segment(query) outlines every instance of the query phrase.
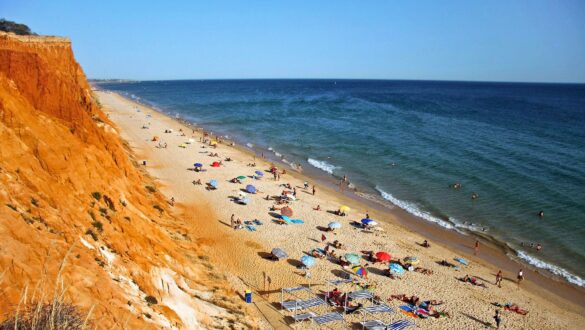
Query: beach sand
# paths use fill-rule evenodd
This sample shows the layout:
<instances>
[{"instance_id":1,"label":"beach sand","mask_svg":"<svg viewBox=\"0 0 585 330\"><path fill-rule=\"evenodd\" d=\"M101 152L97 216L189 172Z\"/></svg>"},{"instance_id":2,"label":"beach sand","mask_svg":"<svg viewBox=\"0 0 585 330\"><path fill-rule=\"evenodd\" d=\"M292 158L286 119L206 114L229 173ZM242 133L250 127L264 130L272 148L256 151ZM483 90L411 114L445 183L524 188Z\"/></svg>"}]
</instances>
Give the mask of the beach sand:
<instances>
[{"instance_id":1,"label":"beach sand","mask_svg":"<svg viewBox=\"0 0 585 330\"><path fill-rule=\"evenodd\" d=\"M310 284L314 293L333 288L324 284L328 280L339 279L346 271L333 262L322 259L310 270L311 278L304 277L304 271L296 268L299 258L314 248L323 248L322 233L327 237L327 243L338 239L347 249L335 249L338 256L352 251L361 255L361 251L386 251L396 258L415 256L421 260L419 266L432 270L432 276L408 271L397 280L380 274L387 266L370 263L367 282L376 286L375 294L385 300L393 294L415 295L424 300L443 300L444 304L437 306L436 310L450 312L451 318L414 319L398 311L403 303L395 300L387 303L398 312L390 315L369 315L369 319L388 321L407 319L415 321L418 328L439 329L473 329L494 326L493 318L496 308L492 303L515 303L530 312L525 316L502 310L502 329L577 329L585 325L585 307L566 299L571 290L569 286L552 283L563 287L568 293L560 297L543 288L531 279L531 272L524 270L527 278L519 287L515 282L516 273L505 268L502 288L493 285L497 269L487 261L453 248L453 244L443 244L431 241L432 247L427 249L417 245L430 236L423 237L414 225L404 226L395 213L384 212L339 193L328 187L319 185L315 196L302 188L304 181L309 179L297 173L283 175L278 182L268 173L269 163L240 148L221 144L215 149L199 142L202 133L191 129L179 121L110 92L97 92L105 111L118 127L121 137L127 141L137 159L147 161L146 168L153 177L157 178L165 196L176 199L175 210L190 224L191 234L204 246L212 262L228 274L231 282L242 295L246 288L253 289L255 302L259 311L274 328L286 327L288 313L279 313L280 288ZM280 195L283 183L289 183L297 189L298 200L293 202L294 218L304 219L304 224L279 225L274 222L269 209L275 202L263 199L267 195ZM230 227L231 214L242 220L260 219L264 224L256 227L257 231L235 230ZM230 196L236 196L248 184L252 184L262 192L251 196L251 205L240 205L232 201ZM350 226L350 222L362 220L367 210L384 231L367 231ZM287 251L290 259L275 262L263 258L273 247L280 247ZM470 266L455 269L440 266L436 261L447 260L455 264L454 257L463 257L470 261ZM230 183L230 179L240 175L251 176L257 169L266 173L260 181L248 177L242 184ZM467 274L476 277L486 284L487 288L477 287L456 279ZM324 228L332 221L339 221L343 227L334 233L319 231L319 226ZM352 208L345 218L326 212L338 209L341 204ZM317 315L333 311L333 307L320 306L312 309ZM219 189L211 191L205 190L205 183L217 179ZM223 160L227 157L234 159L218 168L210 167L211 162ZM364 317L360 314L345 317L348 324L361 321ZM207 171L198 173L190 170L196 162L202 163ZM151 141L155 135L168 144L168 148L157 148L158 142ZM348 285L338 286L342 290L358 290L356 286ZM576 299L582 298L582 291L574 289ZM194 185L191 181L201 179L204 185ZM218 153L220 158L208 156L209 152ZM312 209L318 205L322 206L320 212ZM163 133L167 129L172 129L174 133ZM270 286L266 282L266 276L271 279ZM256 167L246 166L255 161ZM187 135L181 137L180 128ZM341 322L331 326L341 327ZM193 143L185 144L192 137ZM361 260L362 266L369 262Z\"/></svg>"}]
</instances>

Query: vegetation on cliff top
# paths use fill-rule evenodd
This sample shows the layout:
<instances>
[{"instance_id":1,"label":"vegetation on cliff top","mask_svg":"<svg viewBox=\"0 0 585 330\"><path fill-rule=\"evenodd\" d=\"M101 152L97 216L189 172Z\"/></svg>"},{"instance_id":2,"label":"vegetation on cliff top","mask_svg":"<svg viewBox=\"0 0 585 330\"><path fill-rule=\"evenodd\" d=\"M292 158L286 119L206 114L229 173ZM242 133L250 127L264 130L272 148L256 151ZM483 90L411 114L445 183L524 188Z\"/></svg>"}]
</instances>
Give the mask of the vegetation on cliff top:
<instances>
[{"instance_id":1,"label":"vegetation on cliff top","mask_svg":"<svg viewBox=\"0 0 585 330\"><path fill-rule=\"evenodd\" d=\"M31 31L31 30L27 25L18 23L4 19L0 19L0 31L9 32L16 33L14 34L21 35L37 35L37 34Z\"/></svg>"}]
</instances>

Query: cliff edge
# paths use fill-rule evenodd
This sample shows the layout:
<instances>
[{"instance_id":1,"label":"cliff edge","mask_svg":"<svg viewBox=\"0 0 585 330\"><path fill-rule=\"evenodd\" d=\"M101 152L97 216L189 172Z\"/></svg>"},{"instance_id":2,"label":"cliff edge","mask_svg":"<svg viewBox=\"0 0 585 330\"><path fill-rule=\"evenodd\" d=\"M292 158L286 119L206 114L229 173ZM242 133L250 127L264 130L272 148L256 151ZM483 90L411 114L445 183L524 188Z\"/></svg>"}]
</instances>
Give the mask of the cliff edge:
<instances>
[{"instance_id":1,"label":"cliff edge","mask_svg":"<svg viewBox=\"0 0 585 330\"><path fill-rule=\"evenodd\" d=\"M95 101L82 69L75 60L69 39L55 37L21 36L0 32L0 242L0 312L0 323L32 304L43 301L50 302L59 297L78 308L94 328L253 328L253 320L242 317L248 313L233 290L229 286L224 275L217 274L204 256L198 254L197 244L191 240L190 233L197 229L175 217L153 181L141 170L119 138L116 130ZM212 216L205 210L199 210L200 216Z\"/></svg>"}]
</instances>

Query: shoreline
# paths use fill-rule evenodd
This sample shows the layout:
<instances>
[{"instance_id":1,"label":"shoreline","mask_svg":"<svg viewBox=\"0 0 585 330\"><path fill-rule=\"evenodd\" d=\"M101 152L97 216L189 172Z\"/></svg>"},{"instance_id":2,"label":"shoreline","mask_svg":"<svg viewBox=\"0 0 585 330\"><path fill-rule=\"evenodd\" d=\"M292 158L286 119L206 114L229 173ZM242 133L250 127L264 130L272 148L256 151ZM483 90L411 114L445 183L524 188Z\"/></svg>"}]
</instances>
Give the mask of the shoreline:
<instances>
[{"instance_id":1,"label":"shoreline","mask_svg":"<svg viewBox=\"0 0 585 330\"><path fill-rule=\"evenodd\" d=\"M378 219L384 219L383 222L402 227L416 235L430 239L433 244L447 246L450 251L462 254L471 261L496 272L498 265L509 274L515 274L519 264L508 257L489 243L483 243L479 257L470 256L471 247L475 239L451 230L445 230L427 221L420 219L397 207L393 209L387 209L377 203L351 193L341 193L330 183L322 182L317 178L320 191L333 195L338 199L357 209L367 206L366 210L376 210L372 213ZM539 296L550 301L550 297L545 293L554 293L555 303L566 302L565 308L572 306L571 310L581 312L585 302L583 290L576 290L571 284L558 281L530 271L525 271L528 282L522 286L532 292L537 292ZM124 97L114 92L107 91L129 102L151 110L165 118L183 125L188 125L184 121L172 118L167 114ZM235 149L251 158L255 156L253 151L241 144L237 144ZM307 178L315 182L315 178L295 172L290 172L293 177L303 180Z\"/></svg>"},{"instance_id":2,"label":"shoreline","mask_svg":"<svg viewBox=\"0 0 585 330\"><path fill-rule=\"evenodd\" d=\"M547 269L536 267L518 256L518 252L525 252L511 247L504 241L499 240L491 235L483 235L479 232L465 229L467 231L462 233L454 223L452 228L447 228L437 223L423 219L396 205L381 196L361 192L356 189L345 189L341 192L337 183L338 177L312 165L307 174L306 166L302 173L293 168L290 162L284 162L279 158L274 159L269 156L275 156L272 150L258 146L249 147L246 141L234 140L230 133L228 141L234 141L236 149L253 157L261 158L261 154L264 155L264 160L290 168L290 174L298 177L305 181L316 181L322 186L326 186L331 191L368 206L380 212L390 214L394 220L410 230L427 237L432 237L435 241L448 246L472 258L474 240L479 240L482 245L482 250L490 249L488 255L478 258L497 268L500 264L502 269L513 273L522 267L525 273L529 272L530 277L536 279L536 284L545 288L549 291L566 299L572 296L574 289L581 293L580 305L585 308L585 287L572 283L566 278ZM109 92L113 93L129 101L151 109L180 123L192 129L208 131L205 127L193 123L182 117L173 117L171 111L167 112L148 102L143 102L110 90L102 89ZM376 199L370 199L362 195L367 195ZM378 217L386 221L386 217Z\"/></svg>"}]
</instances>

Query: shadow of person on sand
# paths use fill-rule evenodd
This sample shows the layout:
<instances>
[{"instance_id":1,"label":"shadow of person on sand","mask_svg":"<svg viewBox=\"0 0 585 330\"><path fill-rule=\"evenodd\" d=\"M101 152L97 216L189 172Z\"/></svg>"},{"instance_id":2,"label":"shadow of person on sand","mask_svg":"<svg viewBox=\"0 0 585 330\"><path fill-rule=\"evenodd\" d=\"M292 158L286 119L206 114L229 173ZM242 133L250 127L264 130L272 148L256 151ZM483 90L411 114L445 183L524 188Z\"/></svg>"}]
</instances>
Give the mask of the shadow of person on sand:
<instances>
[{"instance_id":1,"label":"shadow of person on sand","mask_svg":"<svg viewBox=\"0 0 585 330\"><path fill-rule=\"evenodd\" d=\"M331 269L331 273L338 278L343 279L348 279L350 278L352 274L344 270L337 269L333 269L332 271Z\"/></svg>"},{"instance_id":2,"label":"shadow of person on sand","mask_svg":"<svg viewBox=\"0 0 585 330\"><path fill-rule=\"evenodd\" d=\"M477 322L487 327L490 327L491 329L492 325L491 322L484 321L472 315L465 313L462 312L461 314L472 320Z\"/></svg>"},{"instance_id":3,"label":"shadow of person on sand","mask_svg":"<svg viewBox=\"0 0 585 330\"><path fill-rule=\"evenodd\" d=\"M219 222L224 225L231 228L233 227L229 224L223 221L219 220L218 222Z\"/></svg>"},{"instance_id":4,"label":"shadow of person on sand","mask_svg":"<svg viewBox=\"0 0 585 330\"><path fill-rule=\"evenodd\" d=\"M320 226L316 226L316 229L323 232L329 232L329 228L327 227Z\"/></svg>"},{"instance_id":5,"label":"shadow of person on sand","mask_svg":"<svg viewBox=\"0 0 585 330\"><path fill-rule=\"evenodd\" d=\"M273 257L271 253L261 251L257 253L261 258L272 261L278 261L277 259L273 259Z\"/></svg>"}]
</instances>

